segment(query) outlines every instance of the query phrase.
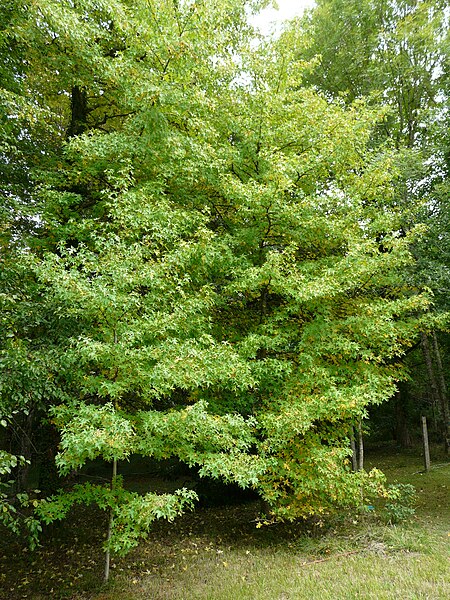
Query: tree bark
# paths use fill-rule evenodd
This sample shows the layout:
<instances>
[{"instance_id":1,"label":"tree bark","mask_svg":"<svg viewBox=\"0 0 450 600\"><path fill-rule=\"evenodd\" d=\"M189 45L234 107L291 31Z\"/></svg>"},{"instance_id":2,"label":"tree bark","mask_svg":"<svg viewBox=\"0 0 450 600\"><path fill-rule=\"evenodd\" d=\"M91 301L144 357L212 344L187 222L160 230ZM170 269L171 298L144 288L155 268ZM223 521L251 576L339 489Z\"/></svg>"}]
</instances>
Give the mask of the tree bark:
<instances>
[{"instance_id":1,"label":"tree bark","mask_svg":"<svg viewBox=\"0 0 450 600\"><path fill-rule=\"evenodd\" d=\"M412 446L411 436L408 428L407 415L407 399L408 397L406 384L400 385L395 397L395 430L396 440L399 445L404 448L408 448Z\"/></svg>"},{"instance_id":2,"label":"tree bark","mask_svg":"<svg viewBox=\"0 0 450 600\"><path fill-rule=\"evenodd\" d=\"M425 333L421 333L421 344L426 366L431 390L432 401L436 405L440 405L440 395L437 381L433 365L431 350L428 337Z\"/></svg>"},{"instance_id":3,"label":"tree bark","mask_svg":"<svg viewBox=\"0 0 450 600\"><path fill-rule=\"evenodd\" d=\"M110 542L112 534L113 523L114 519L114 513L111 507L110 511L108 527L106 545L105 561L104 580L106 583L109 579L110 567ZM115 457L113 460L112 471L111 490L114 490L116 484L117 472L117 460ZM113 343L117 345L118 341L117 328L114 326L113 335Z\"/></svg>"},{"instance_id":4,"label":"tree bark","mask_svg":"<svg viewBox=\"0 0 450 600\"><path fill-rule=\"evenodd\" d=\"M76 85L72 87L71 94L71 117L67 133L68 138L76 136L81 134L87 130L88 104L86 89Z\"/></svg>"},{"instance_id":5,"label":"tree bark","mask_svg":"<svg viewBox=\"0 0 450 600\"><path fill-rule=\"evenodd\" d=\"M352 454L352 469L355 473L358 470L357 453L356 447L355 440L354 428L352 427L351 435L350 439Z\"/></svg>"},{"instance_id":6,"label":"tree bark","mask_svg":"<svg viewBox=\"0 0 450 600\"><path fill-rule=\"evenodd\" d=\"M107 543L107 547L105 555L105 561L104 580L106 583L109 579L110 569L110 549L109 544L111 539L113 524L113 517L114 515L113 510L111 507L109 518L106 545ZM116 479L117 475L117 461L115 458L113 461L112 477L111 484L111 489L114 489Z\"/></svg>"},{"instance_id":7,"label":"tree bark","mask_svg":"<svg viewBox=\"0 0 450 600\"><path fill-rule=\"evenodd\" d=\"M358 423L358 470L363 470L364 466L364 448L363 439L362 424L362 420L360 419Z\"/></svg>"},{"instance_id":8,"label":"tree bark","mask_svg":"<svg viewBox=\"0 0 450 600\"><path fill-rule=\"evenodd\" d=\"M433 331L433 347L437 366L440 404L442 416L442 429L444 440L444 447L446 454L450 453L450 416L448 396L447 389L439 346L438 343L436 333Z\"/></svg>"}]
</instances>

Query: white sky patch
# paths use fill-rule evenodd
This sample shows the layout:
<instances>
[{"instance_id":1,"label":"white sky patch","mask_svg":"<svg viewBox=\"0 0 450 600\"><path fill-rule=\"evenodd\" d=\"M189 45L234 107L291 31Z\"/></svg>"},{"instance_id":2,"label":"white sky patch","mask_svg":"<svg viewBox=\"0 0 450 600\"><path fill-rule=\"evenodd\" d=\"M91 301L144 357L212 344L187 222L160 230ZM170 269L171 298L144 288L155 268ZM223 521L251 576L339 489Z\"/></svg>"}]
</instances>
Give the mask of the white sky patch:
<instances>
[{"instance_id":1,"label":"white sky patch","mask_svg":"<svg viewBox=\"0 0 450 600\"><path fill-rule=\"evenodd\" d=\"M273 8L268 8L262 11L259 15L255 16L251 19L253 25L259 28L262 33L266 35L280 31L283 21L290 19L296 16L300 16L306 8L312 8L315 4L315 0L276 0L276 4L278 5L278 10Z\"/></svg>"}]
</instances>

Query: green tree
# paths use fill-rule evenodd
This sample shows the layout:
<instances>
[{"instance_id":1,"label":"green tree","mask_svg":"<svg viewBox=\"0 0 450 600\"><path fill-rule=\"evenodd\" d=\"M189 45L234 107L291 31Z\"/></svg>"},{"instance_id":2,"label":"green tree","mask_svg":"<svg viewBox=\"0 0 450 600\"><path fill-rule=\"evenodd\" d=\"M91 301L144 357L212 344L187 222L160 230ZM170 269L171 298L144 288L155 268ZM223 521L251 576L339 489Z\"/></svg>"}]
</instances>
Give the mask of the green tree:
<instances>
[{"instance_id":1,"label":"green tree","mask_svg":"<svg viewBox=\"0 0 450 600\"><path fill-rule=\"evenodd\" d=\"M358 98L370 98L377 103L391 108L390 116L382 124L382 131L394 140L397 148L425 145L430 142L429 130L430 121L438 115L442 101L441 94L445 79L445 40L448 24L448 16L445 11L446 3L439 0L365 0L361 2L338 0L318 0L316 8L311 10L300 25L301 35L301 53L304 58L320 57L305 80L335 98L342 97L349 104Z\"/></svg>"},{"instance_id":2,"label":"green tree","mask_svg":"<svg viewBox=\"0 0 450 600\"><path fill-rule=\"evenodd\" d=\"M113 465L110 486L77 486L41 503L37 511L46 522L64 517L75 502L92 502L110 514L106 551L127 552L156 518L174 518L195 496L186 490L164 497L129 494L118 476L117 464L134 453L161 458L173 456L199 468L201 474L256 487L278 517L293 519L361 503L361 494L382 492L382 474L350 471L348 438L353 424L367 413L368 406L387 400L402 374L401 356L418 338L430 301L401 274L413 260L409 245L422 234L420 225L403 232L404 207L395 201L399 170L394 149L369 146L384 113L358 102L347 108L302 85L310 66L299 60L293 31L278 43L256 44L247 23L246 2L90 2L36 2L24 37L48 48L48 68L39 72L53 102L65 119L59 148L35 177L39 230L28 236L14 264L26 265L40 311L49 316L45 328L33 330L43 349L53 340L58 376L46 371L54 393L46 409L62 430L58 466L64 474L99 456Z\"/></svg>"}]
</instances>

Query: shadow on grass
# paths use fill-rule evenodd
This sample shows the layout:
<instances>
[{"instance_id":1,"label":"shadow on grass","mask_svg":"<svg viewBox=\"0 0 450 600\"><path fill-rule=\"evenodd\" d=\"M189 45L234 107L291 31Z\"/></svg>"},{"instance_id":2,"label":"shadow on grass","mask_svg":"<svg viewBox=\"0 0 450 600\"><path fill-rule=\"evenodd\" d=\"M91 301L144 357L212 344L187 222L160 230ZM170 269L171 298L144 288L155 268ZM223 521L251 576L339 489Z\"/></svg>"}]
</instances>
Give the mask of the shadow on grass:
<instances>
[{"instance_id":1,"label":"shadow on grass","mask_svg":"<svg viewBox=\"0 0 450 600\"><path fill-rule=\"evenodd\" d=\"M8 600L62 598L107 600L133 598L190 598L183 590L190 585L199 598L222 598L219 592L211 591L225 572L230 580L242 579L243 583L257 572L262 579L265 571L277 563L279 569L292 569L292 560L308 565L366 551L379 558L400 552L433 554L435 544L439 544L448 521L448 468L436 469L427 474L420 473L420 451L395 452L369 451L367 467L376 466L385 471L390 481L409 482L416 487L418 495L417 519L411 524L394 528L383 526L371 515L345 514L329 519L325 524L319 521L288 523L256 528L262 505L257 500L238 504L200 507L196 512L183 515L173 523L156 522L148 537L126 557L112 559L112 583L105 587L102 583L104 557L101 548L107 525L106 515L97 509L77 507L68 519L45 529L41 548L31 554L21 541L9 536L0 537L0 597ZM152 489L165 488L175 483L140 476L132 480L133 485L143 491L146 485ZM258 598L256 589L251 588L248 598Z\"/></svg>"}]
</instances>

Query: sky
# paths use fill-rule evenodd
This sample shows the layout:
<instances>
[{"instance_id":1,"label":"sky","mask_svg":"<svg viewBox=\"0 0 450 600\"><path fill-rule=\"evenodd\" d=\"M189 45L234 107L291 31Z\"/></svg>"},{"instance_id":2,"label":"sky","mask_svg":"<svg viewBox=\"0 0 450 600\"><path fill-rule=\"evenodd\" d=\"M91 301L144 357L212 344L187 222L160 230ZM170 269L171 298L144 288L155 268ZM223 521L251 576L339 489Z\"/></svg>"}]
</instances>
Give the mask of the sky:
<instances>
[{"instance_id":1,"label":"sky","mask_svg":"<svg viewBox=\"0 0 450 600\"><path fill-rule=\"evenodd\" d=\"M260 28L263 33L269 33L272 27L278 28L283 20L293 18L294 16L301 15L305 8L310 8L315 4L314 0L276 0L279 8L278 10L271 8L266 9L256 17L252 19L253 24Z\"/></svg>"}]
</instances>

